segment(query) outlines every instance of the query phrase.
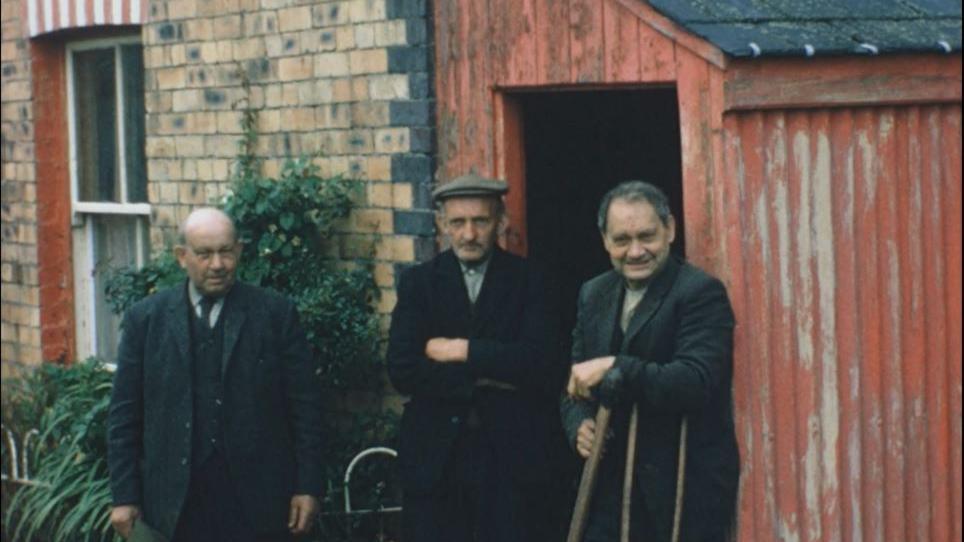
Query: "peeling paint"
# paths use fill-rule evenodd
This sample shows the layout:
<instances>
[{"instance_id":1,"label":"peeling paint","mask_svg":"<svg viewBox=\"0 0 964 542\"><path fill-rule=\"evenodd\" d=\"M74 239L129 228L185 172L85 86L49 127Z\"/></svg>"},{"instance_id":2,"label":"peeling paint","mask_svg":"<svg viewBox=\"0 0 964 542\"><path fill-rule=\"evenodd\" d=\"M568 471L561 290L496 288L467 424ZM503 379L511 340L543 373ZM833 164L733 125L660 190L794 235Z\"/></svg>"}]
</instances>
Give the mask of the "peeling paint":
<instances>
[{"instance_id":1,"label":"peeling paint","mask_svg":"<svg viewBox=\"0 0 964 542\"><path fill-rule=\"evenodd\" d=\"M759 428L740 432L751 445L743 448L753 466L753 478L742 487L752 495L754 525L767 535L741 528L742 540L863 541L945 540L960 522L959 488L944 479L960 471L960 442L945 440L961 434L960 378L950 383L933 378L933 364L959 366L961 359L931 359L954 351L942 330L959 320L960 306L948 306L946 280L960 275L959 259L947 256L947 239L959 239L959 221L946 195L949 186L959 188L959 160L947 159L947 139L959 142L959 105L928 114L899 107L767 112L761 124L759 113L733 114L740 120L726 123L725 138L733 183L740 188L744 231L730 238L754 253L743 273L745 302L756 317L770 317L766 322L740 320L755 331L767 328L766 335L746 342L746 359L770 364L753 375L772 386L765 395L754 380L752 402L761 404L738 418ZM789 462L777 454L789 450L799 454ZM932 418L944 411L945 425ZM920 129L912 127L919 114Z\"/></svg>"}]
</instances>

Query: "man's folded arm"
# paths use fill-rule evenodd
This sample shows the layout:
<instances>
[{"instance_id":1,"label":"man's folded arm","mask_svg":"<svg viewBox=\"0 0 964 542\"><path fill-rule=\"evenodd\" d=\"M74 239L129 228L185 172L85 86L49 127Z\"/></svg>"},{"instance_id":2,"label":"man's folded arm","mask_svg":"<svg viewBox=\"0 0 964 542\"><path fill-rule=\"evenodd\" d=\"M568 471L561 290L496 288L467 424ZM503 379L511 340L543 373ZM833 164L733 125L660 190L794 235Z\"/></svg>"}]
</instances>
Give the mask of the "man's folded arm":
<instances>
[{"instance_id":1,"label":"man's folded arm","mask_svg":"<svg viewBox=\"0 0 964 542\"><path fill-rule=\"evenodd\" d=\"M474 378L463 363L437 363L430 360L425 356L425 346L429 338L425 330L426 323L432 321L409 273L403 273L398 282L398 300L392 315L387 356L388 374L393 385L400 393L411 396L416 395L443 398L470 398L474 385Z\"/></svg>"}]
</instances>

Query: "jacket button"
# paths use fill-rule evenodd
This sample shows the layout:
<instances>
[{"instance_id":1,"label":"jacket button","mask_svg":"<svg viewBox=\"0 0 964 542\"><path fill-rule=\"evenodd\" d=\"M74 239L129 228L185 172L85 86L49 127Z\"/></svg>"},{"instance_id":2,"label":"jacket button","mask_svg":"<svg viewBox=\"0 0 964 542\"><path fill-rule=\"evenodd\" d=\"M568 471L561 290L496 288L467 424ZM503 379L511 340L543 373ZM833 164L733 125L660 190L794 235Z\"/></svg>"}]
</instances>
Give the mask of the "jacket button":
<instances>
[{"instance_id":1,"label":"jacket button","mask_svg":"<svg viewBox=\"0 0 964 542\"><path fill-rule=\"evenodd\" d=\"M182 458L181 463L183 465L187 465L188 460L186 459L188 458Z\"/></svg>"},{"instance_id":2,"label":"jacket button","mask_svg":"<svg viewBox=\"0 0 964 542\"><path fill-rule=\"evenodd\" d=\"M451 419L451 423L456 424L458 424L460 420L461 419L457 416L453 416Z\"/></svg>"}]
</instances>

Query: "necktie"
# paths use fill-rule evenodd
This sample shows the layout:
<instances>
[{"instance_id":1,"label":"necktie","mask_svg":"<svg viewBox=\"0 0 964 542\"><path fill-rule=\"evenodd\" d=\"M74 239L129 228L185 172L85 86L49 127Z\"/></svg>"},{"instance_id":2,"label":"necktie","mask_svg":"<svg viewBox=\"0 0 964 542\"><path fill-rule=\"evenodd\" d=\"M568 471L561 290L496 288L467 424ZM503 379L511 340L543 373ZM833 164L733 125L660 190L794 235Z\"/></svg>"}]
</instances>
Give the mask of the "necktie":
<instances>
[{"instance_id":1,"label":"necktie","mask_svg":"<svg viewBox=\"0 0 964 542\"><path fill-rule=\"evenodd\" d=\"M464 275L468 294L471 302L474 305L478 298L482 284L483 275L475 268L468 268Z\"/></svg>"},{"instance_id":2,"label":"necktie","mask_svg":"<svg viewBox=\"0 0 964 542\"><path fill-rule=\"evenodd\" d=\"M213 297L203 296L200 302L201 312L201 318L202 322L210 328L212 326L210 320L210 316L213 308L217 300Z\"/></svg>"}]
</instances>

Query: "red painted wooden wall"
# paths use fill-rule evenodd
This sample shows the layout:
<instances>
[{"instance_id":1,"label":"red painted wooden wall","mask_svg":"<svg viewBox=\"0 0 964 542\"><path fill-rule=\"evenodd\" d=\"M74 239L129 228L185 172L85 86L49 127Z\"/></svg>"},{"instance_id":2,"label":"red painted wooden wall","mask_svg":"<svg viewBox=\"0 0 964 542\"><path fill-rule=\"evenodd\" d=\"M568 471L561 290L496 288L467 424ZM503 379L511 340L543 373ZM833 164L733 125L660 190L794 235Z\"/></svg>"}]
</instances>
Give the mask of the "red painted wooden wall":
<instances>
[{"instance_id":1,"label":"red painted wooden wall","mask_svg":"<svg viewBox=\"0 0 964 542\"><path fill-rule=\"evenodd\" d=\"M440 180L470 170L507 178L511 186L509 206L517 227L508 240L511 249L525 253L523 128L514 92L675 84L679 101L687 252L690 259L725 279L737 314L735 404L742 459L739 540L848 540L961 540L961 362L961 56L957 54L865 58L761 59L736 62L636 0L443 0L435 3Z\"/></svg>"}]
</instances>

